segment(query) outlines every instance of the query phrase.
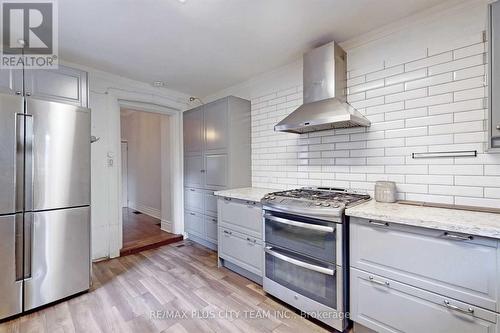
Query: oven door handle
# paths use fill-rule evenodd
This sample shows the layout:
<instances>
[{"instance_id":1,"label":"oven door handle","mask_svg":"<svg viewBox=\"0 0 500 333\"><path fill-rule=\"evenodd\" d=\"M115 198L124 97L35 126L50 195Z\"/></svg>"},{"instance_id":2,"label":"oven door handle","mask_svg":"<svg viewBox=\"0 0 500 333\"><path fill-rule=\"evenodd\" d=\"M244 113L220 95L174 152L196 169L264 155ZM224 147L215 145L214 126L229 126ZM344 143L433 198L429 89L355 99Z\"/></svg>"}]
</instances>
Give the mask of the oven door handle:
<instances>
[{"instance_id":1,"label":"oven door handle","mask_svg":"<svg viewBox=\"0 0 500 333\"><path fill-rule=\"evenodd\" d=\"M314 265L295 259L291 258L272 250L274 248L267 246L264 249L267 254L294 265L297 266L324 274L333 276L335 274L335 270Z\"/></svg>"},{"instance_id":2,"label":"oven door handle","mask_svg":"<svg viewBox=\"0 0 500 333\"><path fill-rule=\"evenodd\" d=\"M269 214L264 214L264 218L275 222L288 225L316 231L327 232L332 233L336 230L335 229L334 227L307 223L299 222L279 217L274 216Z\"/></svg>"}]
</instances>

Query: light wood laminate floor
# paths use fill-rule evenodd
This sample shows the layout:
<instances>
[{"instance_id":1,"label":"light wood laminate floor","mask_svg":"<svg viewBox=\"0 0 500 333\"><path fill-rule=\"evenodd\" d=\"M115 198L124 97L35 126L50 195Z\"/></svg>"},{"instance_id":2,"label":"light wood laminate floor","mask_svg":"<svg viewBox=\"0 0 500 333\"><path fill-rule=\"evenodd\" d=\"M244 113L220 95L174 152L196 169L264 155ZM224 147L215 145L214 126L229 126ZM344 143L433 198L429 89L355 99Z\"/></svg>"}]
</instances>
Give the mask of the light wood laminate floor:
<instances>
[{"instance_id":1,"label":"light wood laminate floor","mask_svg":"<svg viewBox=\"0 0 500 333\"><path fill-rule=\"evenodd\" d=\"M217 268L216 253L212 251L188 241L178 243L107 261L100 262L93 265L93 286L90 292L10 321L0 324L0 333L7 332L167 332L274 332L279 333L302 332L328 332L325 328L299 316L281 303L265 295L261 287L250 281L224 268ZM200 317L215 316L215 319L199 318L192 318L193 311ZM287 313L286 317L276 317L275 313ZM269 313L273 315L264 318Z\"/></svg>"}]
</instances>

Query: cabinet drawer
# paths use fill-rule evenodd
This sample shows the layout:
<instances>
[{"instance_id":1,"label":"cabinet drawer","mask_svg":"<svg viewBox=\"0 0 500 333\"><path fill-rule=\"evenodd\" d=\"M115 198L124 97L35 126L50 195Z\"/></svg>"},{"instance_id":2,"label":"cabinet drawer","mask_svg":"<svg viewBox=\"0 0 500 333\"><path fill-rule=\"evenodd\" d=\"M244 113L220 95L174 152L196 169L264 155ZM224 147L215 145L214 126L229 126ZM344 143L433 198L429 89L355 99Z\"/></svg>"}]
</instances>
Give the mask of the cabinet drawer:
<instances>
[{"instance_id":1,"label":"cabinet drawer","mask_svg":"<svg viewBox=\"0 0 500 333\"><path fill-rule=\"evenodd\" d=\"M206 191L204 195L205 214L216 217L217 215L217 198L213 193L213 191Z\"/></svg>"},{"instance_id":2,"label":"cabinet drawer","mask_svg":"<svg viewBox=\"0 0 500 333\"><path fill-rule=\"evenodd\" d=\"M260 239L242 234L236 231L222 227L219 227L219 256L224 259L228 260L237 265L257 275L262 276L263 247Z\"/></svg>"},{"instance_id":3,"label":"cabinet drawer","mask_svg":"<svg viewBox=\"0 0 500 333\"><path fill-rule=\"evenodd\" d=\"M497 332L498 314L436 294L429 292L376 275L355 269L351 269L350 279L351 291L351 319L354 321L378 332L398 332L413 333L430 332L492 333Z\"/></svg>"},{"instance_id":4,"label":"cabinet drawer","mask_svg":"<svg viewBox=\"0 0 500 333\"><path fill-rule=\"evenodd\" d=\"M204 237L205 232L204 223L204 218L202 214L195 212L189 211L185 211L185 231L199 237Z\"/></svg>"},{"instance_id":5,"label":"cabinet drawer","mask_svg":"<svg viewBox=\"0 0 500 333\"><path fill-rule=\"evenodd\" d=\"M205 222L205 231L206 239L211 242L215 244L217 244L218 232L217 219L214 217L208 216L204 216Z\"/></svg>"},{"instance_id":6,"label":"cabinet drawer","mask_svg":"<svg viewBox=\"0 0 500 333\"><path fill-rule=\"evenodd\" d=\"M192 188L185 188L185 209L190 211L194 211L198 212L203 213L204 209L204 194L203 190Z\"/></svg>"},{"instance_id":7,"label":"cabinet drawer","mask_svg":"<svg viewBox=\"0 0 500 333\"><path fill-rule=\"evenodd\" d=\"M394 280L447 296L488 309L496 311L499 297L500 281L498 274L498 256L497 241L490 239L457 234L436 230L413 227L355 218L351 218L350 229L350 262L353 267L385 276Z\"/></svg>"},{"instance_id":8,"label":"cabinet drawer","mask_svg":"<svg viewBox=\"0 0 500 333\"><path fill-rule=\"evenodd\" d=\"M220 222L222 226L230 228L239 232L251 235L260 239L262 239L262 210L259 204L251 201L243 201L226 198L219 198L219 212Z\"/></svg>"}]
</instances>

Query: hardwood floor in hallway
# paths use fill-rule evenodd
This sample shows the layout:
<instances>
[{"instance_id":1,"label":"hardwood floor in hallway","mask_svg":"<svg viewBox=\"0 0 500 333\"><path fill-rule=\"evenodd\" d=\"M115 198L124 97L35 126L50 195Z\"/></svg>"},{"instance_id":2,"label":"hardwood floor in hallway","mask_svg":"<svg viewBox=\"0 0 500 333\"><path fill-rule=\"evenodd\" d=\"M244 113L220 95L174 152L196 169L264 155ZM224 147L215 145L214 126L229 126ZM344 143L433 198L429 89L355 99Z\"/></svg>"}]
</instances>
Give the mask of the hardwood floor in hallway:
<instances>
[{"instance_id":1,"label":"hardwood floor in hallway","mask_svg":"<svg viewBox=\"0 0 500 333\"><path fill-rule=\"evenodd\" d=\"M127 255L135 253L180 241L184 238L182 235L173 234L160 229L160 220L145 214L135 214L133 209L129 208L122 208L123 222L123 247L120 252L121 256Z\"/></svg>"},{"instance_id":2,"label":"hardwood floor in hallway","mask_svg":"<svg viewBox=\"0 0 500 333\"><path fill-rule=\"evenodd\" d=\"M272 332L279 333L302 332L328 332L325 328L302 317L264 293L260 286L224 268L217 268L217 257L215 252L188 241L177 243L131 255L93 264L93 285L90 292L19 318L0 324L0 333L35 332L135 332ZM276 313L287 314L280 317Z\"/></svg>"}]
</instances>

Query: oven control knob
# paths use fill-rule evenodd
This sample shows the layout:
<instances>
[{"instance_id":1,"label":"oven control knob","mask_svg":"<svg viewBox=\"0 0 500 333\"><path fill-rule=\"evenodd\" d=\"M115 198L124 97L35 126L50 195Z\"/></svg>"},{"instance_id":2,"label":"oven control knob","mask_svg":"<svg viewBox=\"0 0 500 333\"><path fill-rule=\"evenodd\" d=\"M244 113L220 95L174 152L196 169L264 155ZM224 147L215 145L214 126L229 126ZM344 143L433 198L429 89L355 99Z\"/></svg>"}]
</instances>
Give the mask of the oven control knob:
<instances>
[{"instance_id":1,"label":"oven control knob","mask_svg":"<svg viewBox=\"0 0 500 333\"><path fill-rule=\"evenodd\" d=\"M339 204L334 204L333 207L335 208L339 208L340 207Z\"/></svg>"},{"instance_id":2,"label":"oven control knob","mask_svg":"<svg viewBox=\"0 0 500 333\"><path fill-rule=\"evenodd\" d=\"M269 200L269 196L267 195L263 198L267 200L268 198Z\"/></svg>"},{"instance_id":3,"label":"oven control knob","mask_svg":"<svg viewBox=\"0 0 500 333\"><path fill-rule=\"evenodd\" d=\"M315 206L321 206L321 204L322 203L319 202L315 203Z\"/></svg>"},{"instance_id":4,"label":"oven control knob","mask_svg":"<svg viewBox=\"0 0 500 333\"><path fill-rule=\"evenodd\" d=\"M322 206L325 207L330 207L330 204L328 203L323 203Z\"/></svg>"},{"instance_id":5,"label":"oven control knob","mask_svg":"<svg viewBox=\"0 0 500 333\"><path fill-rule=\"evenodd\" d=\"M271 196L270 195L269 200L274 200L275 198L275 196Z\"/></svg>"}]
</instances>

